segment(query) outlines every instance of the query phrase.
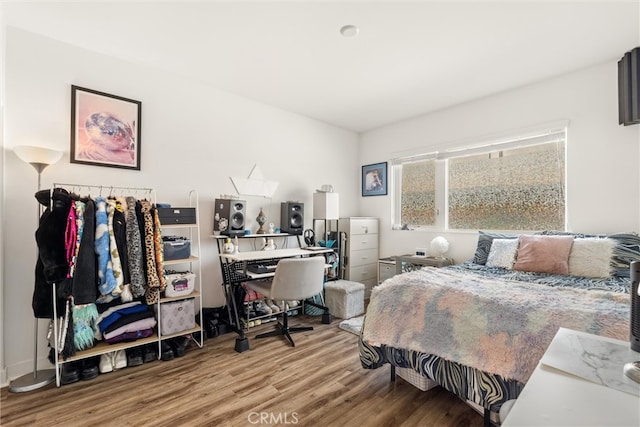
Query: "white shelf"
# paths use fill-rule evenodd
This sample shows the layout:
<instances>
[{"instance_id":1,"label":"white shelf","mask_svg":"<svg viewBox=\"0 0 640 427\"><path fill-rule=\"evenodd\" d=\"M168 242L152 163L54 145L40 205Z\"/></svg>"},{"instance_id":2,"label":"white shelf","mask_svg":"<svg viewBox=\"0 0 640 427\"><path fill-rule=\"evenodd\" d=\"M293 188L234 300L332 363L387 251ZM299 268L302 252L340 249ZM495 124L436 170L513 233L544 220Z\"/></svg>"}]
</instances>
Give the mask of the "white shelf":
<instances>
[{"instance_id":1,"label":"white shelf","mask_svg":"<svg viewBox=\"0 0 640 427\"><path fill-rule=\"evenodd\" d=\"M318 250L307 250L300 248L288 248L286 249L278 249L267 251L250 251L227 254L220 254L220 257L234 262L255 261L269 259L274 259L287 258L299 256L306 256L316 254L333 252L333 249L329 248Z\"/></svg>"},{"instance_id":2,"label":"white shelf","mask_svg":"<svg viewBox=\"0 0 640 427\"><path fill-rule=\"evenodd\" d=\"M190 293L191 294L181 296L167 297L163 297L160 299L160 303L170 302L175 301L193 298L200 298L201 294L199 290L195 290Z\"/></svg>"},{"instance_id":3,"label":"white shelf","mask_svg":"<svg viewBox=\"0 0 640 427\"><path fill-rule=\"evenodd\" d=\"M219 234L212 235L213 238L218 239L225 239L229 238L229 239L233 240L237 237L238 239L261 238L266 238L296 236L298 236L294 234L284 233L259 234L258 234L254 233L255 234L246 234L234 236L230 236Z\"/></svg>"},{"instance_id":4,"label":"white shelf","mask_svg":"<svg viewBox=\"0 0 640 427\"><path fill-rule=\"evenodd\" d=\"M196 223L184 223L182 224L161 224L161 227L164 229L171 229L182 228L197 227L198 224Z\"/></svg>"},{"instance_id":5,"label":"white shelf","mask_svg":"<svg viewBox=\"0 0 640 427\"><path fill-rule=\"evenodd\" d=\"M60 355L59 359L59 363L67 363L112 352L140 346L152 343L157 343L158 339L158 335L154 333L153 335L145 338L140 338L134 341L126 341L110 344L104 341L99 341L91 348L83 351L79 351L73 356L68 357L65 361Z\"/></svg>"},{"instance_id":6,"label":"white shelf","mask_svg":"<svg viewBox=\"0 0 640 427\"><path fill-rule=\"evenodd\" d=\"M165 266L168 265L186 263L191 263L199 261L199 257L193 255L188 258L172 260L164 260L163 263Z\"/></svg>"},{"instance_id":7,"label":"white shelf","mask_svg":"<svg viewBox=\"0 0 640 427\"><path fill-rule=\"evenodd\" d=\"M171 265L182 264L189 264L190 270L196 275L195 280L195 288L190 294L178 296L168 297L164 296L159 299L156 313L157 313L158 330L159 340L163 340L174 337L200 332L200 339L195 341L199 347L203 347L203 331L201 325L196 324L195 328L168 334L164 334L162 330L162 313L161 306L168 303L190 299L194 299L195 313L199 313L200 323L202 323L202 270L199 256L201 252L199 219L198 216L198 196L196 191L192 190L189 194L189 208L195 208L195 223L183 224L169 223L171 224L161 224L161 229L175 229L180 228L189 230L191 244L190 246L191 254L188 258L171 260L164 260L164 267Z\"/></svg>"}]
</instances>

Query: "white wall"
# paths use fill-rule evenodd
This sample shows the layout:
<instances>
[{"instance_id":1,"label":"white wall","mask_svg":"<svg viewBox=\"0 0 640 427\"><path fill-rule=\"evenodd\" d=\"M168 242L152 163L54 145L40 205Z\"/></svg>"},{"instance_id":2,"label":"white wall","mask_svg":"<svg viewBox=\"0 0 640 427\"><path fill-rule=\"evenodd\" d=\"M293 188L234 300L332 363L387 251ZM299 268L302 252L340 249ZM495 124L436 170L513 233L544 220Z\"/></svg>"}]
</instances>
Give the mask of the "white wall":
<instances>
[{"instance_id":1,"label":"white wall","mask_svg":"<svg viewBox=\"0 0 640 427\"><path fill-rule=\"evenodd\" d=\"M46 169L42 177L43 189L56 182L156 188L158 200L178 206L186 204L189 189L197 189L200 197L200 210L204 299L205 306L224 305L217 252L211 234L213 219L213 200L221 194L236 194L229 176L246 177L257 162L266 178L280 183L272 200L248 196L248 228L257 229L255 219L262 206L270 221L280 225L280 201L299 200L306 204L305 226L311 227L312 193L323 184L332 184L341 197L340 213L344 216L355 215L359 198L357 146L358 138L356 134L168 74L104 56L9 27L7 31L6 58L5 160L3 164L5 208L2 213L4 229L4 301L3 308L5 361L10 379L31 371L33 320L31 302L35 256L36 201L33 196L37 185L35 170L17 158L11 149L18 145L39 145L66 151L62 160ZM142 101L141 172L69 163L71 84ZM46 367L46 321L41 321L39 360Z\"/></svg>"},{"instance_id":2,"label":"white wall","mask_svg":"<svg viewBox=\"0 0 640 427\"><path fill-rule=\"evenodd\" d=\"M611 62L605 64L482 99L371 131L361 135L360 164L366 164L389 160L398 152L434 146L453 145L457 142L559 120L569 120L568 137L567 177L568 217L571 230L577 232L601 233L623 231L639 231L639 168L640 126L618 126L617 121L617 63ZM450 242L449 255L459 262L472 258L477 238L477 233L397 231L391 230L391 196L362 198L360 213L381 216L381 256L410 253L417 247L426 247L435 235L444 235Z\"/></svg>"}]
</instances>

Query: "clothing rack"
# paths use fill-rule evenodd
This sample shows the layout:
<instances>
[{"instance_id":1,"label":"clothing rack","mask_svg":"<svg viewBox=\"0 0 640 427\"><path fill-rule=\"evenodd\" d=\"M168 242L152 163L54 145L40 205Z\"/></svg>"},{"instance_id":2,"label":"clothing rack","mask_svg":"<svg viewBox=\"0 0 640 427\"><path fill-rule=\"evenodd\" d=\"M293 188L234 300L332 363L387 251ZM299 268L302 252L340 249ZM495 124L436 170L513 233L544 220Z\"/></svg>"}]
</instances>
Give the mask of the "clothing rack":
<instances>
[{"instance_id":1,"label":"clothing rack","mask_svg":"<svg viewBox=\"0 0 640 427\"><path fill-rule=\"evenodd\" d=\"M147 195L151 202L155 204L156 196L154 188L136 187L128 187L114 186L71 183L58 183L54 182L50 194L56 188L64 188L74 193L80 193L82 189L87 189L87 197L91 197L89 193L93 190L98 190L98 196L103 196L103 191L108 189L108 194L104 195L107 197L113 196L114 191L119 195L125 196L124 192L128 192L128 196ZM54 300L53 305L53 335L55 343L55 381L57 386L60 386L62 364L67 363L67 361L60 363L58 347L60 341L60 337L58 327L58 321L59 317L62 313L58 314L57 305L55 300L57 293L57 283L52 283ZM109 351L103 350L89 350L86 356L76 356L71 358L71 361L78 360L88 357L98 355ZM161 343L158 339L158 355L161 351ZM53 197L50 197L50 207L52 209ZM120 347L123 349L129 347L126 345ZM202 347L202 340L198 346Z\"/></svg>"},{"instance_id":2,"label":"clothing rack","mask_svg":"<svg viewBox=\"0 0 640 427\"><path fill-rule=\"evenodd\" d=\"M112 194L114 190L118 192L128 191L132 191L136 193L147 193L152 200L155 200L155 191L153 188L137 187L126 187L114 186L96 185L92 185L72 183L54 183L53 186L55 188L70 187L73 189L77 188L79 193L84 187L89 192L93 189L99 190L99 195L102 196L102 190L109 190L109 195L113 195Z\"/></svg>"}]
</instances>

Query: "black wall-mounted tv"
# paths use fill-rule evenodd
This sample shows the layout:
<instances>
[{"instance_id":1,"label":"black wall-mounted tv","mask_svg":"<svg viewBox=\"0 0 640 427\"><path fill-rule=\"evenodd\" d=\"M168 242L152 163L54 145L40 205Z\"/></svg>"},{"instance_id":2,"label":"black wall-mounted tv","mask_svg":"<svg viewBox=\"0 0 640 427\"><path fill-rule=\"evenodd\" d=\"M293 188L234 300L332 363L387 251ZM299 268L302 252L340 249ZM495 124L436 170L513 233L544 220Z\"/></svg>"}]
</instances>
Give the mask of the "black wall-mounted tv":
<instances>
[{"instance_id":1,"label":"black wall-mounted tv","mask_svg":"<svg viewBox=\"0 0 640 427\"><path fill-rule=\"evenodd\" d=\"M619 118L619 124L627 126L640 123L640 46L626 53L618 62L618 96Z\"/></svg>"}]
</instances>

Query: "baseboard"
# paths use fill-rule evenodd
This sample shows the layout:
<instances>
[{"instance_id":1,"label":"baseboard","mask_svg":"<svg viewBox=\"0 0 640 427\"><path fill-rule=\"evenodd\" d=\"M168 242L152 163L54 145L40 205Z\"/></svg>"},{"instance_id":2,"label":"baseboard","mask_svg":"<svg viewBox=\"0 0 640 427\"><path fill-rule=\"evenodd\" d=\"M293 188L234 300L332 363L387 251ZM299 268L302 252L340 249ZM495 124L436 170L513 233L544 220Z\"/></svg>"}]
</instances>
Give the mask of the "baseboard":
<instances>
[{"instance_id":1,"label":"baseboard","mask_svg":"<svg viewBox=\"0 0 640 427\"><path fill-rule=\"evenodd\" d=\"M9 381L7 375L7 368L5 367L3 367L1 371L0 369L0 388L8 387L9 385Z\"/></svg>"},{"instance_id":2,"label":"baseboard","mask_svg":"<svg viewBox=\"0 0 640 427\"><path fill-rule=\"evenodd\" d=\"M13 379L18 378L28 373L32 373L34 368L32 360L25 360L18 363L4 367L4 368L0 374L2 379L2 387L8 386ZM41 357L38 359L37 370L49 369L53 369L56 367L49 361L48 357Z\"/></svg>"}]
</instances>

